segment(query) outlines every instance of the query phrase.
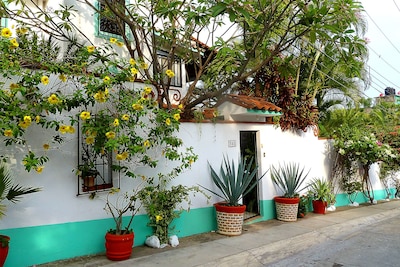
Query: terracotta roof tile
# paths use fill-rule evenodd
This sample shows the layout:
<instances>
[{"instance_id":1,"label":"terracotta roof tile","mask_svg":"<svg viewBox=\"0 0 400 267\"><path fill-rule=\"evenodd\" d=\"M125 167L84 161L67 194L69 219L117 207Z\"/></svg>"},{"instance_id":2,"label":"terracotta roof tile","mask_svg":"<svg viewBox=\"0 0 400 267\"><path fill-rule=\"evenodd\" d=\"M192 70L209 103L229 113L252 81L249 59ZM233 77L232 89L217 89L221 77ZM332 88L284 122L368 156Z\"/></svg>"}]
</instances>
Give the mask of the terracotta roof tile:
<instances>
[{"instance_id":1,"label":"terracotta roof tile","mask_svg":"<svg viewBox=\"0 0 400 267\"><path fill-rule=\"evenodd\" d=\"M281 108L277 106L272 103L267 101L263 98L259 97L255 97L244 95L240 95L228 94L223 97L217 104L217 106L218 106L223 103L223 102L228 101L232 103L243 107L249 109L280 112Z\"/></svg>"}]
</instances>

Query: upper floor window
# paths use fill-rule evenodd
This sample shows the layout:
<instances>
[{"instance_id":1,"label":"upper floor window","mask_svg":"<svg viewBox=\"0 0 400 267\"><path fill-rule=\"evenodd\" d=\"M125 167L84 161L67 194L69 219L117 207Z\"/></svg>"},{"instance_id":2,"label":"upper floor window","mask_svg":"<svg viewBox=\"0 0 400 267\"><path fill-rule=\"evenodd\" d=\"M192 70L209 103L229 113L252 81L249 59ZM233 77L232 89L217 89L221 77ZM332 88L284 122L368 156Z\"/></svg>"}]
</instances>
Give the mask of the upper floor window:
<instances>
[{"instance_id":1,"label":"upper floor window","mask_svg":"<svg viewBox=\"0 0 400 267\"><path fill-rule=\"evenodd\" d=\"M175 76L171 78L171 82L170 85L173 86L178 87L182 87L182 72L181 61L179 58L175 58L172 64L171 70L174 72ZM168 53L164 51L158 51L157 53L160 66L161 66L162 72L165 72L168 68Z\"/></svg>"},{"instance_id":2,"label":"upper floor window","mask_svg":"<svg viewBox=\"0 0 400 267\"><path fill-rule=\"evenodd\" d=\"M116 36L120 36L125 33L125 27L123 26L123 22L116 16L113 13L108 7L106 2L110 3L114 8L121 9L125 4L125 0L116 0L112 1L106 0L98 0L98 7L101 13L97 15L96 20L96 32L97 36L103 37Z\"/></svg>"}]
</instances>

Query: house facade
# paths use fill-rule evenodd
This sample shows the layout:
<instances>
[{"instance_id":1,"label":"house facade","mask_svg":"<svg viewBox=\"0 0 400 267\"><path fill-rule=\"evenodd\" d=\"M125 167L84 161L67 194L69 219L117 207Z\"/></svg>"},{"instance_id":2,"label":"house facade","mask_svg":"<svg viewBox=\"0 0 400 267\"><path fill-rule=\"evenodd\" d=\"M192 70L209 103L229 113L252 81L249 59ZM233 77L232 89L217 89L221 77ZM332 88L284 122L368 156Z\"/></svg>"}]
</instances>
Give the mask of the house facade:
<instances>
[{"instance_id":1,"label":"house facade","mask_svg":"<svg viewBox=\"0 0 400 267\"><path fill-rule=\"evenodd\" d=\"M79 133L75 133L55 149L47 152L51 159L42 173L26 172L22 164L22 154L17 147L0 145L1 154L10 156L9 163L19 184L44 188L41 192L28 195L18 204L8 204L7 216L0 221L0 233L11 237L9 255L5 265L11 267L28 266L85 255L104 253L104 238L106 231L114 226L113 219L104 211L106 188L99 190L90 188L82 189L82 182L74 171L80 159L81 154ZM183 141L185 147L193 147L194 153L198 155L198 160L186 171L173 180L171 185L180 184L189 186L201 185L207 188L213 188L209 168L209 164L218 169L225 154L236 161L242 153L250 153L255 157L259 167L259 174L267 173L251 196L242 201L250 207L246 214L246 223L275 219L275 208L273 198L279 194L273 185L268 172L271 166L277 166L286 162L295 162L310 170L308 180L318 177L330 178L332 148L330 140L320 140L311 128L306 132L297 133L281 131L279 127L271 122L271 118L280 114L280 108L259 99L229 95L217 105L218 115L215 120L182 122L178 135ZM174 233L181 237L217 230L213 203L221 200L214 196L209 199L199 194L191 199L190 211L185 211L173 223L175 227ZM78 4L77 6L79 17L75 18L78 26L94 44L100 45L107 39L116 35L115 29ZM143 209L134 217L133 226L135 237L135 246L143 245L147 236L152 235L152 228L147 226L148 218ZM186 83L185 67L177 60L173 70L177 74L172 82L177 95L184 95ZM138 186L139 180L113 174L108 180L123 191L127 191ZM27 133L33 141L31 149L40 149L43 139L51 138L51 133L42 132L44 129L31 127ZM385 191L374 169L371 169L371 177L377 200L386 197ZM138 167L136 173L154 177L161 169L170 167L167 162L154 169ZM44 8L52 9L59 4L75 4L77 1L51 1L37 0L36 4ZM340 206L349 204L345 194L337 192L336 205ZM13 22L2 18L1 26L12 28ZM88 199L91 191L98 191L96 199ZM357 202L365 202L366 198L360 194ZM161 62L163 59L163 51L159 52ZM94 1L95 5L101 6L101 2ZM121 57L125 56L121 49Z\"/></svg>"}]
</instances>

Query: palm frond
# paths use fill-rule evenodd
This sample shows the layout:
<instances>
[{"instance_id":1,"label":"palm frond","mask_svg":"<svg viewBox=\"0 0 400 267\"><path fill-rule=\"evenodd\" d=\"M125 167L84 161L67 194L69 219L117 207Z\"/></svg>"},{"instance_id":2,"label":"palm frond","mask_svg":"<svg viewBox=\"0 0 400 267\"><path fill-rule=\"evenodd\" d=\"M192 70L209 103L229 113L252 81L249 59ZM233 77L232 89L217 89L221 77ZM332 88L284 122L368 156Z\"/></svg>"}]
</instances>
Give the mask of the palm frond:
<instances>
[{"instance_id":1,"label":"palm frond","mask_svg":"<svg viewBox=\"0 0 400 267\"><path fill-rule=\"evenodd\" d=\"M41 188L27 187L25 187L25 188L17 184L15 186L14 184L10 190L9 190L7 195L6 198L10 201L14 203L20 201L22 195L24 195L41 191Z\"/></svg>"}]
</instances>

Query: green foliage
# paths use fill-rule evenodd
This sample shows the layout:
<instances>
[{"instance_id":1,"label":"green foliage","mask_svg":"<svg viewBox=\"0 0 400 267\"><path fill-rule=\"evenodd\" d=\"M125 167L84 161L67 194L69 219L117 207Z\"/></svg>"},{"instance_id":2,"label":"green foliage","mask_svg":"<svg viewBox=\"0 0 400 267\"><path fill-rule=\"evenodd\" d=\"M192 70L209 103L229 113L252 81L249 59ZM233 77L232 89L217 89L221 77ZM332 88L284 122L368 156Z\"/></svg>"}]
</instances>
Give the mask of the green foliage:
<instances>
[{"instance_id":1,"label":"green foliage","mask_svg":"<svg viewBox=\"0 0 400 267\"><path fill-rule=\"evenodd\" d=\"M254 159L252 156L250 159L240 159L237 168L233 160L230 161L226 155L224 158L220 168L219 175L215 170L209 163L209 165L211 172L211 177L213 182L220 192L214 191L210 189L204 188L208 191L219 197L223 198L229 206L238 206L241 198L249 193L258 183L262 179L266 173L264 173L261 177L257 178L258 166L253 167Z\"/></svg>"},{"instance_id":2,"label":"green foliage","mask_svg":"<svg viewBox=\"0 0 400 267\"><path fill-rule=\"evenodd\" d=\"M315 200L320 200L328 203L328 205L335 202L335 196L332 192L332 188L333 188L330 182L324 179L319 178L315 178L309 183L308 188L310 194L313 198Z\"/></svg>"},{"instance_id":3,"label":"green foliage","mask_svg":"<svg viewBox=\"0 0 400 267\"><path fill-rule=\"evenodd\" d=\"M170 233L174 229L170 227L172 222L175 218L178 218L183 210L182 202L186 202L189 207L190 205L190 193L195 193L200 191L198 187L189 187L181 185L173 186L167 189L158 184L159 185L145 187L140 191L138 196L142 203L149 217L149 226L153 227L154 233L159 239L162 244L167 244Z\"/></svg>"},{"instance_id":4,"label":"green foliage","mask_svg":"<svg viewBox=\"0 0 400 267\"><path fill-rule=\"evenodd\" d=\"M272 166L271 173L271 178L273 182L283 193L283 197L289 198L293 198L298 197L299 193L302 189L300 188L309 174L310 170L305 174L305 166L300 170L300 165L292 162L290 163L285 163L282 167L279 163L279 167Z\"/></svg>"}]
</instances>

